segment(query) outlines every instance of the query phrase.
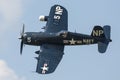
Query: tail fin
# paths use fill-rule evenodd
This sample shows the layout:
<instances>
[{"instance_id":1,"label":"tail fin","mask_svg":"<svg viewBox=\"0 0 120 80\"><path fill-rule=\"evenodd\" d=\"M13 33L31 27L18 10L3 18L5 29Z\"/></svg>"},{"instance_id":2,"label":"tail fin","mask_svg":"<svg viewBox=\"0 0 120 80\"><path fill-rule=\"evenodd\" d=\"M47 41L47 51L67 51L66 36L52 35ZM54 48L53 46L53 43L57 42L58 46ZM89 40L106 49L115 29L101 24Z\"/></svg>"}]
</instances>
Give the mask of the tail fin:
<instances>
[{"instance_id":1,"label":"tail fin","mask_svg":"<svg viewBox=\"0 0 120 80\"><path fill-rule=\"evenodd\" d=\"M110 39L110 37L111 27L109 25L105 25L103 28L100 26L95 26L92 32L91 36L98 38L96 37L101 38L105 39L103 40L105 41L98 42L98 50L101 54L102 53L106 52L106 50L108 46L109 42L113 41Z\"/></svg>"}]
</instances>

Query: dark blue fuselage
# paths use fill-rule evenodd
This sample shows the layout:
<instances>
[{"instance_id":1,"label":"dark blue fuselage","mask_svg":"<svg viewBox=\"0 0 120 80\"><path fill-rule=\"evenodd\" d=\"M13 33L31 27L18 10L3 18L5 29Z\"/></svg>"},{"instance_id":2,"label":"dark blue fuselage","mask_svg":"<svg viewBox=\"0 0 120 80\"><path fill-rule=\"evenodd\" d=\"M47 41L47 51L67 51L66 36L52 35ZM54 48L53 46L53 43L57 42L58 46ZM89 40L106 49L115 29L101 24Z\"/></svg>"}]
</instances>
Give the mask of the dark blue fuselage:
<instances>
[{"instance_id":1,"label":"dark blue fuselage","mask_svg":"<svg viewBox=\"0 0 120 80\"><path fill-rule=\"evenodd\" d=\"M25 35L23 41L24 39L24 44L33 45L39 46L43 44L50 44L65 45L83 45L94 44L98 42L99 41L103 41L102 37L101 39L99 38L100 39L90 36L91 35L86 35L78 33L75 33L66 31L62 31L57 33L53 33L39 32L27 32L23 35Z\"/></svg>"}]
</instances>

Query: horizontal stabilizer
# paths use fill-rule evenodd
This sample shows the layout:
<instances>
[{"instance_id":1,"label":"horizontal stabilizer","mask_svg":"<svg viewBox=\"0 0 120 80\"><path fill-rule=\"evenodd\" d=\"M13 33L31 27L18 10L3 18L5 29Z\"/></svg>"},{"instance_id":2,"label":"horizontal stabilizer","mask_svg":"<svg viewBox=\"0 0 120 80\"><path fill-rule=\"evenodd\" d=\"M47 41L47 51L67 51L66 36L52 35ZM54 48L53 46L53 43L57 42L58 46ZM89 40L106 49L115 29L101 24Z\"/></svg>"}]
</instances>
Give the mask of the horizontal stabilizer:
<instances>
[{"instance_id":1,"label":"horizontal stabilizer","mask_svg":"<svg viewBox=\"0 0 120 80\"><path fill-rule=\"evenodd\" d=\"M105 43L99 42L98 45L98 51L101 53L105 53L108 46L109 42Z\"/></svg>"}]
</instances>

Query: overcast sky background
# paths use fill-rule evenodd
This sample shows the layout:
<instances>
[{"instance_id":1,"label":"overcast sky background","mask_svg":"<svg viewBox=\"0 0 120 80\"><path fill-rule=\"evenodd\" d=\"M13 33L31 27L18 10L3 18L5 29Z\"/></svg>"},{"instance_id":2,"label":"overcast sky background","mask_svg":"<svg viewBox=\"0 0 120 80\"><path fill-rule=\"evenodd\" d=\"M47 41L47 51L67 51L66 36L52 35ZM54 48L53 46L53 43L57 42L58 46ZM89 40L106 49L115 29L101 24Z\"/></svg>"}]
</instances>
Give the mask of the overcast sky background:
<instances>
[{"instance_id":1,"label":"overcast sky background","mask_svg":"<svg viewBox=\"0 0 120 80\"><path fill-rule=\"evenodd\" d=\"M64 0L13 0L0 0L0 80L120 80L120 47L119 49L120 43L120 35L119 37L120 31L120 1L118 0ZM55 4L59 4L65 7L68 11L69 17L68 22L69 20L69 31L70 31L74 32L75 30L80 33L82 33L91 34L92 28L93 30L94 25L99 25L103 26L106 25L110 25L112 29L111 34L111 38L113 41L109 46L105 54L100 54L97 49L97 45L83 46L70 46L65 47L65 54L61 62L54 73L47 75L42 75L35 73L37 62L37 61L33 58L37 56L34 52L40 48L38 47L32 46L28 46L26 45L23 50L23 54L21 57L20 52L20 42L17 37L20 37L20 31L22 28L22 24L25 23L26 27L25 26L25 31L31 31L35 32L42 31L44 31L40 28L45 25L45 23L38 20L39 15L48 15L51 7Z\"/></svg>"}]
</instances>

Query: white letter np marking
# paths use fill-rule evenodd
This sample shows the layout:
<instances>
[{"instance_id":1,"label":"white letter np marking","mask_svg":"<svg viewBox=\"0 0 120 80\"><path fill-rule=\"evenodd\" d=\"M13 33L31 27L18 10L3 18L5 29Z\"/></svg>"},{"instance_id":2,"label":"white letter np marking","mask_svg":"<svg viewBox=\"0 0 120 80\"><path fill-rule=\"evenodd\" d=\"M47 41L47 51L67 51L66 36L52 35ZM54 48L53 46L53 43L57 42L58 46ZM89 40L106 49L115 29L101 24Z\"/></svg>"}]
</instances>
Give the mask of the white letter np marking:
<instances>
[{"instance_id":1,"label":"white letter np marking","mask_svg":"<svg viewBox=\"0 0 120 80\"><path fill-rule=\"evenodd\" d=\"M62 10L60 6L58 6L57 5L55 14L62 15L63 9Z\"/></svg>"},{"instance_id":2,"label":"white letter np marking","mask_svg":"<svg viewBox=\"0 0 120 80\"><path fill-rule=\"evenodd\" d=\"M54 19L60 20L59 19L61 18L60 14L61 16L63 12L63 8L62 10L60 6L57 6L55 12Z\"/></svg>"},{"instance_id":3,"label":"white letter np marking","mask_svg":"<svg viewBox=\"0 0 120 80\"><path fill-rule=\"evenodd\" d=\"M104 33L103 30L93 30L93 36L100 36Z\"/></svg>"}]
</instances>

